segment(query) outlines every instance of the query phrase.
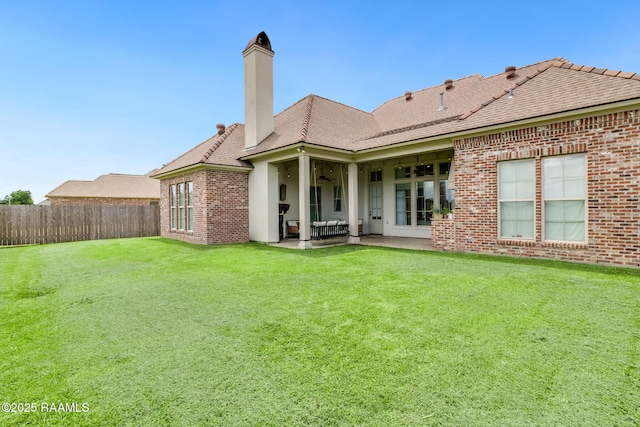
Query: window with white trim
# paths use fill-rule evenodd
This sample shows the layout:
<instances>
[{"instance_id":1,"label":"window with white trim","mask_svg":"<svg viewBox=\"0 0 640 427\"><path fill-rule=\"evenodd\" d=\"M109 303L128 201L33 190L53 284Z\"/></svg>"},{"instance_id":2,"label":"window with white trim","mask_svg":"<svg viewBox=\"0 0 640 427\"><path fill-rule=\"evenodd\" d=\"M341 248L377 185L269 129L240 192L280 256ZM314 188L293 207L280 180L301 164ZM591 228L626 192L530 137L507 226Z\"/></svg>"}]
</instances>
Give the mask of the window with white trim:
<instances>
[{"instance_id":1,"label":"window with white trim","mask_svg":"<svg viewBox=\"0 0 640 427\"><path fill-rule=\"evenodd\" d=\"M193 231L194 221L194 213L193 209L194 197L194 186L193 182L188 182L184 183L174 184L169 186L170 210L170 228L173 230L180 230Z\"/></svg>"},{"instance_id":2,"label":"window with white trim","mask_svg":"<svg viewBox=\"0 0 640 427\"><path fill-rule=\"evenodd\" d=\"M194 198L193 189L193 182L186 182L187 195L186 199L187 207L187 231L193 231L194 216L193 209L193 202Z\"/></svg>"},{"instance_id":3,"label":"window with white trim","mask_svg":"<svg viewBox=\"0 0 640 427\"><path fill-rule=\"evenodd\" d=\"M178 229L183 230L185 229L185 184L181 182L178 186Z\"/></svg>"},{"instance_id":4,"label":"window with white trim","mask_svg":"<svg viewBox=\"0 0 640 427\"><path fill-rule=\"evenodd\" d=\"M544 240L549 241L580 242L586 242L586 210L587 176L586 154L574 154L544 158L542 162L543 168Z\"/></svg>"},{"instance_id":5,"label":"window with white trim","mask_svg":"<svg viewBox=\"0 0 640 427\"><path fill-rule=\"evenodd\" d=\"M170 185L170 229L176 229L177 227L177 185Z\"/></svg>"},{"instance_id":6,"label":"window with white trim","mask_svg":"<svg viewBox=\"0 0 640 427\"><path fill-rule=\"evenodd\" d=\"M411 183L403 183L401 184L396 184L396 225L411 225Z\"/></svg>"},{"instance_id":7,"label":"window with white trim","mask_svg":"<svg viewBox=\"0 0 640 427\"><path fill-rule=\"evenodd\" d=\"M342 187L340 186L334 186L333 189L333 208L334 212L341 212L342 210Z\"/></svg>"},{"instance_id":8,"label":"window with white trim","mask_svg":"<svg viewBox=\"0 0 640 427\"><path fill-rule=\"evenodd\" d=\"M534 239L534 225L535 217L534 211L535 189L535 164L533 159L508 161L498 163L498 187L499 209L499 238Z\"/></svg>"}]
</instances>

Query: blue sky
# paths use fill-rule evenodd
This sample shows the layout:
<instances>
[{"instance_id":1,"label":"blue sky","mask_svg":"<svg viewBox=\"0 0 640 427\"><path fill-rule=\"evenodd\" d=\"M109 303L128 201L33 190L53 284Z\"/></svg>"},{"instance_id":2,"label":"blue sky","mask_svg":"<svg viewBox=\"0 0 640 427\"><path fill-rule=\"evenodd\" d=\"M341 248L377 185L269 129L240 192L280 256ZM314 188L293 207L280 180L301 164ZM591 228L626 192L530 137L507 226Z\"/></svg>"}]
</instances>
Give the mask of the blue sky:
<instances>
[{"instance_id":1,"label":"blue sky","mask_svg":"<svg viewBox=\"0 0 640 427\"><path fill-rule=\"evenodd\" d=\"M244 122L242 49L260 31L268 32L274 51L275 113L312 93L368 111L408 90L414 91L477 73L487 76L503 72L507 65L521 66L560 56L579 64L640 73L640 44L638 40L639 1L625 0L610 4L591 4L583 1L525 2L464 2L398 1L372 2L326 1L130 1L108 0L59 1L0 0L0 198L16 189L30 190L37 204L46 193L68 179L92 180L104 173L144 174L164 164L216 133L216 123Z\"/></svg>"}]
</instances>

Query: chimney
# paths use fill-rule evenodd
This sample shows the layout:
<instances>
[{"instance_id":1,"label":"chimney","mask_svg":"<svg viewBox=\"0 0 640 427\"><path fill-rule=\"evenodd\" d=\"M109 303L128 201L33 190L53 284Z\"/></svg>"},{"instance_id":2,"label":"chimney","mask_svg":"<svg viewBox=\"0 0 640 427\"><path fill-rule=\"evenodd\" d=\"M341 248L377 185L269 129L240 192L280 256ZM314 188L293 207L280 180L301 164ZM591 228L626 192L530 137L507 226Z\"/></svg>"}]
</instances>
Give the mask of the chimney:
<instances>
[{"instance_id":1,"label":"chimney","mask_svg":"<svg viewBox=\"0 0 640 427\"><path fill-rule=\"evenodd\" d=\"M262 32L250 40L243 52L244 62L245 100L245 149L254 148L274 131L273 96L273 59L274 53L269 39L265 32Z\"/></svg>"}]
</instances>

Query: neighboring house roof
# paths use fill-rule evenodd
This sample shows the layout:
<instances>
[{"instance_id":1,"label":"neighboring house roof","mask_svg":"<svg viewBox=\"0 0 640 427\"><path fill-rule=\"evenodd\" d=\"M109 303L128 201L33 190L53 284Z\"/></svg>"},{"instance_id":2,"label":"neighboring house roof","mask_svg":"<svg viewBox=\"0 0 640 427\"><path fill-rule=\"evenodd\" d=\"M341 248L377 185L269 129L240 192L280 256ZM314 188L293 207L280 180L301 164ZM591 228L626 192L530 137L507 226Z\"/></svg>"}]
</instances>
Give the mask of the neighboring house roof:
<instances>
[{"instance_id":1,"label":"neighboring house roof","mask_svg":"<svg viewBox=\"0 0 640 427\"><path fill-rule=\"evenodd\" d=\"M52 198L60 197L63 198L107 198L130 199L160 199L160 187L159 182L148 175L108 174L100 176L93 181L71 180L65 182L48 193L45 197Z\"/></svg>"},{"instance_id":2,"label":"neighboring house roof","mask_svg":"<svg viewBox=\"0 0 640 427\"><path fill-rule=\"evenodd\" d=\"M387 101L370 113L315 95L309 95L275 116L273 133L252 150L245 150L243 143L243 125L232 125L221 135L216 135L155 172L153 177L198 164L251 166L241 159L300 143L355 152L427 138L435 137L590 107L640 98L640 75L636 74L576 65L562 58L554 58L488 77L474 75L451 81ZM442 92L444 109L440 108Z\"/></svg>"}]
</instances>

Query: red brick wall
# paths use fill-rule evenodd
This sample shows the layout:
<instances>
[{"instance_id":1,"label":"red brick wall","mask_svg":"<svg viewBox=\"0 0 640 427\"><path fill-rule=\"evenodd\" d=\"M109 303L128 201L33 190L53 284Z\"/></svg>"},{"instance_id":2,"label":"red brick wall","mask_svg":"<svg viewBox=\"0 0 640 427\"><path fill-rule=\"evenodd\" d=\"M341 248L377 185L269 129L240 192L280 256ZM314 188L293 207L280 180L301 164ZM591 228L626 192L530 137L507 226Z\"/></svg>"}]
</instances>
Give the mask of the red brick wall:
<instances>
[{"instance_id":1,"label":"red brick wall","mask_svg":"<svg viewBox=\"0 0 640 427\"><path fill-rule=\"evenodd\" d=\"M191 243L206 244L245 242L249 241L248 222L248 174L244 172L213 170L203 170L167 179L161 180L161 201L160 205L161 219L161 236L186 241ZM170 225L170 208L169 189L170 185L189 182L194 182L194 220L193 231L171 230Z\"/></svg>"},{"instance_id":2,"label":"red brick wall","mask_svg":"<svg viewBox=\"0 0 640 427\"><path fill-rule=\"evenodd\" d=\"M456 172L455 246L450 244L450 231L436 225L432 231L434 247L467 252L481 252L558 259L581 262L631 266L640 266L640 110L632 110L469 138L454 141ZM541 172L541 159L546 156L587 152L588 181L587 220L587 244L544 243L542 235ZM531 241L498 240L497 161L534 158L536 166L535 240Z\"/></svg>"},{"instance_id":3,"label":"red brick wall","mask_svg":"<svg viewBox=\"0 0 640 427\"><path fill-rule=\"evenodd\" d=\"M49 197L50 204L53 205L149 205L153 202L158 203L160 199L146 199L124 198L91 198L57 197Z\"/></svg>"}]
</instances>

